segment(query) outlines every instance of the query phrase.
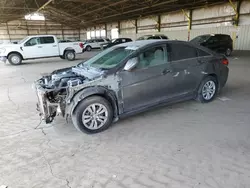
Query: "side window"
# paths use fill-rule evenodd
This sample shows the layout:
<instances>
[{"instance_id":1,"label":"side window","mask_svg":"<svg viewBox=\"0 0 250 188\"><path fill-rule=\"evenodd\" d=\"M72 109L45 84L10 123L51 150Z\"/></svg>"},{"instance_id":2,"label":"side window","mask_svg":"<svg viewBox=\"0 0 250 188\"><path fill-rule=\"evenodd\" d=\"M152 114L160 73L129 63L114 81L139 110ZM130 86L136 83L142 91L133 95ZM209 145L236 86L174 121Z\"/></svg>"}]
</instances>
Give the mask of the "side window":
<instances>
[{"instance_id":1,"label":"side window","mask_svg":"<svg viewBox=\"0 0 250 188\"><path fill-rule=\"evenodd\" d=\"M51 44L55 42L54 39L54 37L40 37L41 43L42 44ZM67 41L68 40L64 41L67 42Z\"/></svg>"},{"instance_id":2,"label":"side window","mask_svg":"<svg viewBox=\"0 0 250 188\"><path fill-rule=\"evenodd\" d=\"M126 39L122 39L122 43L125 43L126 41Z\"/></svg>"},{"instance_id":3,"label":"side window","mask_svg":"<svg viewBox=\"0 0 250 188\"><path fill-rule=\"evenodd\" d=\"M38 44L40 44L40 38L39 37L35 37L33 38L32 38L25 43L24 46L34 46Z\"/></svg>"},{"instance_id":4,"label":"side window","mask_svg":"<svg viewBox=\"0 0 250 188\"><path fill-rule=\"evenodd\" d=\"M213 36L209 38L207 42L210 44L216 43L220 41L219 40L217 37Z\"/></svg>"},{"instance_id":5,"label":"side window","mask_svg":"<svg viewBox=\"0 0 250 188\"><path fill-rule=\"evenodd\" d=\"M160 36L152 36L147 39L161 39Z\"/></svg>"},{"instance_id":6,"label":"side window","mask_svg":"<svg viewBox=\"0 0 250 188\"><path fill-rule=\"evenodd\" d=\"M201 57L207 56L212 55L200 49L197 49L198 56Z\"/></svg>"},{"instance_id":7,"label":"side window","mask_svg":"<svg viewBox=\"0 0 250 188\"><path fill-rule=\"evenodd\" d=\"M168 39L168 37L166 36L161 36L162 39Z\"/></svg>"},{"instance_id":8,"label":"side window","mask_svg":"<svg viewBox=\"0 0 250 188\"><path fill-rule=\"evenodd\" d=\"M167 63L167 61L165 57L165 48L160 46L158 47L154 47L147 50L139 54L139 62L136 68L138 69L142 69L148 67L156 66L162 64Z\"/></svg>"},{"instance_id":9,"label":"side window","mask_svg":"<svg viewBox=\"0 0 250 188\"><path fill-rule=\"evenodd\" d=\"M96 39L96 42L104 42L104 40L102 39Z\"/></svg>"},{"instance_id":10,"label":"side window","mask_svg":"<svg viewBox=\"0 0 250 188\"><path fill-rule=\"evenodd\" d=\"M197 57L197 53L196 49L186 44L178 43L173 43L170 45L170 49L171 57L172 61L176 61L180 60L193 58Z\"/></svg>"}]
</instances>

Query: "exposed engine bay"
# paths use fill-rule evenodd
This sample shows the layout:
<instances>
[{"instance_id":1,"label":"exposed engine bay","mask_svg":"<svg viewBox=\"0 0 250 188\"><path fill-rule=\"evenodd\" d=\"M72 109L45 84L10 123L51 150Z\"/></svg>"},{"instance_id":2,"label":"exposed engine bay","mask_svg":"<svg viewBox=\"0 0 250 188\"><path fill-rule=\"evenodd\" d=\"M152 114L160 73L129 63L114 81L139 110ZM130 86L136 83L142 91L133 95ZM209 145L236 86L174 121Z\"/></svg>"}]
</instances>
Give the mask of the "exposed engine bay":
<instances>
[{"instance_id":1,"label":"exposed engine bay","mask_svg":"<svg viewBox=\"0 0 250 188\"><path fill-rule=\"evenodd\" d=\"M90 69L87 67L76 66L74 67L66 68L57 70L49 74L43 76L42 78L35 82L35 86L39 101L37 108L44 117L42 117L46 123L52 122L54 117L58 114L62 114L64 116L66 104L66 98L69 94L68 88L74 87L88 82L102 75L103 72L101 70L92 68Z\"/></svg>"}]
</instances>

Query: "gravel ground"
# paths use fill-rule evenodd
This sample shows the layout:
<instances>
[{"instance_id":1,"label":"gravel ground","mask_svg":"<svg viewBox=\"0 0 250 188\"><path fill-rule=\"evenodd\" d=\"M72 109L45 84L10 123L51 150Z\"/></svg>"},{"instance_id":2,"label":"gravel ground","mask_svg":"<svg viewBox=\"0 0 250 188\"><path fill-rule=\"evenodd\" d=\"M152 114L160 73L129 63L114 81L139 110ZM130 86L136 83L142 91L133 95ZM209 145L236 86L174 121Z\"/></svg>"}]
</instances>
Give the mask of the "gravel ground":
<instances>
[{"instance_id":1,"label":"gravel ground","mask_svg":"<svg viewBox=\"0 0 250 188\"><path fill-rule=\"evenodd\" d=\"M33 81L40 77L41 73L50 72L55 69L70 66L90 57L97 52L89 52L78 56L78 60L73 62L64 61L58 58L47 59L30 61L20 66L15 66L0 64L0 187L5 184L9 188L152 188L245 188L250 188L250 60L250 53L236 52L230 60L230 76L227 84L218 98L210 104L201 104L194 101L189 101L157 109L122 120L103 133L92 135L83 134L75 130L72 124L67 124L63 118L58 117L51 125L41 124L35 108L36 96L31 86Z\"/></svg>"}]
</instances>

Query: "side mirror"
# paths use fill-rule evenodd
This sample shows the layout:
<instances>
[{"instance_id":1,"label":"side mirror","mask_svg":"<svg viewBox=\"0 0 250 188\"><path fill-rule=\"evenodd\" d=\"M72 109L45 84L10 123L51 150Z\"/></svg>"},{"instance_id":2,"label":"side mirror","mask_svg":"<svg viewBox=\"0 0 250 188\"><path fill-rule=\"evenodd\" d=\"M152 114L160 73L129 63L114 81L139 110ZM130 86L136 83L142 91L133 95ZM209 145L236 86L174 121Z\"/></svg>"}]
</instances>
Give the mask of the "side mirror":
<instances>
[{"instance_id":1,"label":"side mirror","mask_svg":"<svg viewBox=\"0 0 250 188\"><path fill-rule=\"evenodd\" d=\"M134 58L128 60L124 68L124 70L129 71L136 67L136 66L138 63L139 62L138 57L134 57Z\"/></svg>"}]
</instances>

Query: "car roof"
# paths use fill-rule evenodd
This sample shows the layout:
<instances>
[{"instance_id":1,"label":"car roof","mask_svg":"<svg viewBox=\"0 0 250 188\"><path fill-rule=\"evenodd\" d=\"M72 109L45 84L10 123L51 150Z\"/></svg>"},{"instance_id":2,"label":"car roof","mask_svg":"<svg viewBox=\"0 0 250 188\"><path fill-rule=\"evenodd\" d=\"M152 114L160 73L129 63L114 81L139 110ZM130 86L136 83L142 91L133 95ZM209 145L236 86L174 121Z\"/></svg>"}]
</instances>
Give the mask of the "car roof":
<instances>
[{"instance_id":1,"label":"car roof","mask_svg":"<svg viewBox=\"0 0 250 188\"><path fill-rule=\"evenodd\" d=\"M54 37L54 35L30 35L27 37Z\"/></svg>"},{"instance_id":2,"label":"car roof","mask_svg":"<svg viewBox=\"0 0 250 188\"><path fill-rule=\"evenodd\" d=\"M227 34L203 34L205 35L200 35L197 37L202 36L231 36Z\"/></svg>"},{"instance_id":3,"label":"car roof","mask_svg":"<svg viewBox=\"0 0 250 188\"><path fill-rule=\"evenodd\" d=\"M153 40L141 40L135 41L124 43L117 45L115 46L122 47L133 46L139 48L143 47L150 44L157 44L166 43L167 41L171 41L166 39L160 40L155 39Z\"/></svg>"}]
</instances>

